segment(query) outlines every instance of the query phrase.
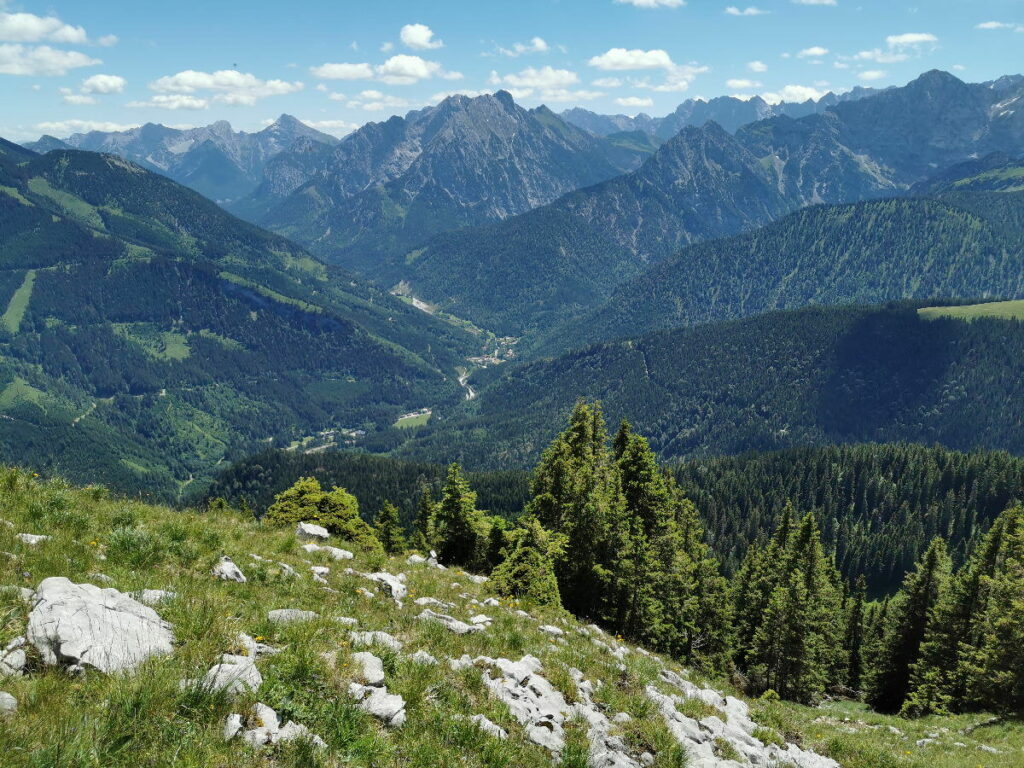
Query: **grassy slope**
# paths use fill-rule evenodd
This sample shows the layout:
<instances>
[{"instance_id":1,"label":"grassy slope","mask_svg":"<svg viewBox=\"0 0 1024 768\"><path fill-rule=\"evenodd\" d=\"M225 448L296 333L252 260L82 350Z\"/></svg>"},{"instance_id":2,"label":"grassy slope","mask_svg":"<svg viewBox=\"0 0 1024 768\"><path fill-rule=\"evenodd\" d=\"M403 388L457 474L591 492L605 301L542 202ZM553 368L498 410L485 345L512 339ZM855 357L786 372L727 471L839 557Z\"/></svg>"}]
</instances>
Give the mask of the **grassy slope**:
<instances>
[{"instance_id":1,"label":"grassy slope","mask_svg":"<svg viewBox=\"0 0 1024 768\"><path fill-rule=\"evenodd\" d=\"M580 668L588 679L605 681L594 696L611 713L627 710L636 719L624 727L626 741L658 751L657 767L683 765L658 714L643 695L643 686L655 680L664 659L627 653L624 674L616 670L616 659L583 636L572 619L557 612L529 609L541 621L561 623L568 632L565 644L551 645L533 621L513 616L510 603L482 610L496 621L480 635L456 637L438 625L417 622L414 597L431 596L460 605L451 612L461 619L482 611L461 595L483 600L489 593L456 571L442 572L397 561L372 563L357 554L356 570L406 571L411 598L402 609L381 595L371 600L356 591L371 584L332 563L331 591L317 587L309 579L308 566L321 558L303 554L290 530L273 529L231 513L180 512L107 498L101 489L75 490L58 481L43 482L13 469L0 473L0 508L14 527L0 527L0 583L31 587L47 576L62 575L80 583L97 571L109 575L118 589L165 588L179 595L158 609L173 624L179 643L173 656L152 661L135 674L116 678L90 673L76 679L51 669L1 683L19 701L19 711L0 728L0 753L9 768L107 768L174 765L183 768L249 768L276 766L540 766L550 764L547 754L527 740L504 706L489 698L476 668L454 673L445 666L419 666L403 657L421 648L442 659L464 653L515 658L531 652L541 659L546 677L571 698L575 694L568 667ZM949 768L960 767L1009 768L1020 764L1024 732L1020 723L984 728L967 737L957 730L985 719L984 715L908 722L866 714L848 702L819 709L755 702L755 719L839 760L845 768ZM345 692L353 674L346 631L328 619L333 616L356 616L362 630L386 630L404 642L404 654L374 650L384 659L388 690L404 696L409 720L400 730L386 731L352 705ZM203 674L241 630L284 650L258 663L265 681L261 691L230 704L219 697L179 690L178 680ZM326 740L330 749L314 758L298 746L260 753L221 739L221 725L228 711L244 711L259 700L312 729ZM23 633L27 609L11 589L0 594L0 642ZM304 625L274 626L265 619L266 610L286 607L316 610L325 618ZM223 552L232 556L250 578L246 585L215 581L208 570ZM483 713L510 731L510 740L499 742L453 715ZM584 728L572 722L563 765L579 768L586 764ZM288 579L279 569L250 561L251 552L291 564L302 575ZM13 538L20 531L52 534L53 540L30 548ZM940 732L936 745L916 747L916 740ZM978 751L979 743L998 747L999 756ZM324 660L324 652L337 652L336 667Z\"/></svg>"},{"instance_id":2,"label":"grassy slope","mask_svg":"<svg viewBox=\"0 0 1024 768\"><path fill-rule=\"evenodd\" d=\"M929 307L918 309L919 315L927 319L933 319L941 317L947 317L968 320L968 321L983 317L992 317L1004 319L1024 319L1024 300L1012 300L1010 301L993 302L965 305Z\"/></svg>"}]
</instances>

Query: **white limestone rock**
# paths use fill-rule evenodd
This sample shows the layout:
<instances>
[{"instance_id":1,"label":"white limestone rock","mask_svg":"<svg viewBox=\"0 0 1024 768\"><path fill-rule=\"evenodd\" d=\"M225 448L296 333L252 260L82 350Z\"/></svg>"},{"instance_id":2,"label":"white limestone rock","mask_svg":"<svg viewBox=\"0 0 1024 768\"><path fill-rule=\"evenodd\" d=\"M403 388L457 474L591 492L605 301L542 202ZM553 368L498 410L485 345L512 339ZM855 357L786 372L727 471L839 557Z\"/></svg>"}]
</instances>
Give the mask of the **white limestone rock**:
<instances>
[{"instance_id":1,"label":"white limestone rock","mask_svg":"<svg viewBox=\"0 0 1024 768\"><path fill-rule=\"evenodd\" d=\"M295 740L307 740L314 746L320 749L326 749L328 745L320 736L313 733L304 725L289 720L285 725L281 727L274 739L275 743L286 743Z\"/></svg>"},{"instance_id":2,"label":"white limestone rock","mask_svg":"<svg viewBox=\"0 0 1024 768\"><path fill-rule=\"evenodd\" d=\"M540 631L553 637L563 637L565 633L562 629L551 625L541 625L539 628Z\"/></svg>"},{"instance_id":3,"label":"white limestone rock","mask_svg":"<svg viewBox=\"0 0 1024 768\"><path fill-rule=\"evenodd\" d=\"M19 636L9 642L0 654L0 677L18 676L24 673L27 662L27 658L24 647L27 643L25 636Z\"/></svg>"},{"instance_id":4,"label":"white limestone rock","mask_svg":"<svg viewBox=\"0 0 1024 768\"><path fill-rule=\"evenodd\" d=\"M476 724L481 730L501 740L506 740L509 734L502 728L485 716L481 714L470 716L470 720Z\"/></svg>"},{"instance_id":5,"label":"white limestone rock","mask_svg":"<svg viewBox=\"0 0 1024 768\"><path fill-rule=\"evenodd\" d=\"M243 727L243 723L241 715L237 713L233 713L228 715L225 721L223 729L223 737L225 741L230 741L236 737Z\"/></svg>"},{"instance_id":6,"label":"white limestone rock","mask_svg":"<svg viewBox=\"0 0 1024 768\"><path fill-rule=\"evenodd\" d=\"M365 686L352 682L349 686L349 693L358 703L359 708L380 720L388 727L400 727L406 720L405 704L404 700L400 695L388 693L386 687L379 687Z\"/></svg>"},{"instance_id":7,"label":"white limestone rock","mask_svg":"<svg viewBox=\"0 0 1024 768\"><path fill-rule=\"evenodd\" d=\"M427 558L417 554L410 554L406 561L408 565L413 565L424 564L427 562Z\"/></svg>"},{"instance_id":8,"label":"white limestone rock","mask_svg":"<svg viewBox=\"0 0 1024 768\"><path fill-rule=\"evenodd\" d=\"M401 651L402 647L402 643L388 633L381 631L351 631L349 635L353 645L362 646L366 646L379 645L395 651Z\"/></svg>"},{"instance_id":9,"label":"white limestone rock","mask_svg":"<svg viewBox=\"0 0 1024 768\"><path fill-rule=\"evenodd\" d=\"M488 582L489 578L487 576L479 575L467 575L470 581L476 584L481 585Z\"/></svg>"},{"instance_id":10,"label":"white limestone rock","mask_svg":"<svg viewBox=\"0 0 1024 768\"><path fill-rule=\"evenodd\" d=\"M30 546L37 546L42 543L51 540L52 537L48 535L39 535L27 533L19 533L14 537Z\"/></svg>"},{"instance_id":11,"label":"white limestone rock","mask_svg":"<svg viewBox=\"0 0 1024 768\"><path fill-rule=\"evenodd\" d=\"M233 581L244 584L247 580L241 569L237 566L229 556L226 555L221 557L220 561L216 564L212 570L212 575L222 580L229 581Z\"/></svg>"},{"instance_id":12,"label":"white limestone rock","mask_svg":"<svg viewBox=\"0 0 1024 768\"><path fill-rule=\"evenodd\" d=\"M429 653L423 650L418 650L409 657L414 663L429 665L436 665L439 661Z\"/></svg>"},{"instance_id":13,"label":"white limestone rock","mask_svg":"<svg viewBox=\"0 0 1024 768\"><path fill-rule=\"evenodd\" d=\"M301 522L297 524L296 533L296 537L302 541L326 541L331 537L326 528L309 522Z\"/></svg>"},{"instance_id":14,"label":"white limestone rock","mask_svg":"<svg viewBox=\"0 0 1024 768\"><path fill-rule=\"evenodd\" d=\"M360 670L360 677L365 685L375 687L379 687L384 685L385 678L383 664L380 658L368 652L357 652L352 655L352 658Z\"/></svg>"},{"instance_id":15,"label":"white limestone rock","mask_svg":"<svg viewBox=\"0 0 1024 768\"><path fill-rule=\"evenodd\" d=\"M311 621L319 618L319 614L313 611L294 609L276 609L268 612L267 616L269 621L276 624L290 624Z\"/></svg>"},{"instance_id":16,"label":"white limestone rock","mask_svg":"<svg viewBox=\"0 0 1024 768\"><path fill-rule=\"evenodd\" d=\"M36 648L46 665L88 666L107 673L133 670L148 658L172 653L175 638L170 626L151 608L112 588L101 588L91 584L75 584L63 577L52 577L44 580L35 592L33 607L29 614L26 638Z\"/></svg>"},{"instance_id":17,"label":"white limestone rock","mask_svg":"<svg viewBox=\"0 0 1024 768\"><path fill-rule=\"evenodd\" d=\"M486 607L497 607L501 604L498 599L493 597L490 597L482 601L482 605Z\"/></svg>"},{"instance_id":18,"label":"white limestone rock","mask_svg":"<svg viewBox=\"0 0 1024 768\"><path fill-rule=\"evenodd\" d=\"M152 607L173 599L177 598L177 593L173 591L162 590L158 589L146 589L133 592L128 594L142 604Z\"/></svg>"},{"instance_id":19,"label":"white limestone rock","mask_svg":"<svg viewBox=\"0 0 1024 768\"><path fill-rule=\"evenodd\" d=\"M263 679L252 658L233 654L223 654L219 663L213 666L199 683L205 688L212 691L225 691L232 696L240 695L248 691L256 692L262 684ZM195 685L195 681L183 681L183 686Z\"/></svg>"},{"instance_id":20,"label":"white limestone rock","mask_svg":"<svg viewBox=\"0 0 1024 768\"><path fill-rule=\"evenodd\" d=\"M420 620L437 622L443 625L452 632L458 635L484 631L484 627L480 625L471 625L456 619L448 615L436 613L430 609L424 609L416 618Z\"/></svg>"},{"instance_id":21,"label":"white limestone rock","mask_svg":"<svg viewBox=\"0 0 1024 768\"><path fill-rule=\"evenodd\" d=\"M14 696L9 693L4 691L0 691L0 717L13 715L16 711L18 706L17 701Z\"/></svg>"}]
</instances>

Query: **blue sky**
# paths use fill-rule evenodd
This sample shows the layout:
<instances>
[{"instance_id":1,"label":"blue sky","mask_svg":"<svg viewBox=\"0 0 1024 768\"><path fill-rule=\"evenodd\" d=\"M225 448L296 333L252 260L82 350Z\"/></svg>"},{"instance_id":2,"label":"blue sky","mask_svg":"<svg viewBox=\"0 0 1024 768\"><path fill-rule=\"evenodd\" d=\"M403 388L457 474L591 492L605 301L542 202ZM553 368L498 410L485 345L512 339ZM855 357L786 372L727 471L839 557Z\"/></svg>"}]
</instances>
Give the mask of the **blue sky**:
<instances>
[{"instance_id":1,"label":"blue sky","mask_svg":"<svg viewBox=\"0 0 1024 768\"><path fill-rule=\"evenodd\" d=\"M971 82L1024 71L1024 0L515 0L305 0L289 3L230 0L143 2L136 0L53 1L0 0L0 135L17 140L158 122L170 125L203 125L223 118L243 130L258 130L284 111L338 136L370 120L381 120L435 102L450 92L475 93L505 88L527 107L545 103L557 111L576 105L600 112L666 114L685 98L760 94L771 100L799 100L831 90L903 84L929 68L946 69Z\"/></svg>"}]
</instances>

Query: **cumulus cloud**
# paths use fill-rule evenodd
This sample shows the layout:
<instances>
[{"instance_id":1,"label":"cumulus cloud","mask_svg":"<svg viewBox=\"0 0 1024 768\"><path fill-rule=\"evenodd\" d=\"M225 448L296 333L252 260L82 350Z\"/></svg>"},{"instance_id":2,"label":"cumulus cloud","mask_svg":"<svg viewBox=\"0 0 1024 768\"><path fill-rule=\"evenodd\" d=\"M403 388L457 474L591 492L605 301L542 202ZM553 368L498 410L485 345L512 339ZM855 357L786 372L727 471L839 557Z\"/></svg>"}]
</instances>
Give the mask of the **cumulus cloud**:
<instances>
[{"instance_id":1,"label":"cumulus cloud","mask_svg":"<svg viewBox=\"0 0 1024 768\"><path fill-rule=\"evenodd\" d=\"M757 73L761 73L766 72L768 68L766 64L758 60L748 62L747 67L750 71Z\"/></svg>"},{"instance_id":2,"label":"cumulus cloud","mask_svg":"<svg viewBox=\"0 0 1024 768\"><path fill-rule=\"evenodd\" d=\"M83 44L89 41L84 27L68 25L55 16L42 17L29 13L0 13L0 41L21 43L52 42L66 44Z\"/></svg>"},{"instance_id":3,"label":"cumulus cloud","mask_svg":"<svg viewBox=\"0 0 1024 768\"><path fill-rule=\"evenodd\" d=\"M170 109L204 109L212 103L240 106L251 106L261 99L272 96L294 93L303 90L304 84L298 81L292 82L277 79L263 80L254 75L233 70L224 70L209 72L186 70L173 75L161 77L150 83L149 88L157 94L148 101L132 102L128 106Z\"/></svg>"},{"instance_id":4,"label":"cumulus cloud","mask_svg":"<svg viewBox=\"0 0 1024 768\"><path fill-rule=\"evenodd\" d=\"M445 71L439 63L426 60L416 55L398 54L389 58L381 65L373 66L367 63L327 63L312 67L310 71L316 77L323 79L350 80L366 80L375 79L390 85L407 85L435 77L453 80L462 78L462 73Z\"/></svg>"},{"instance_id":5,"label":"cumulus cloud","mask_svg":"<svg viewBox=\"0 0 1024 768\"><path fill-rule=\"evenodd\" d=\"M514 43L511 48L498 47L498 51L503 55L510 57L517 57L525 54L536 53L547 53L550 49L548 44L542 37L533 37L528 44L520 43Z\"/></svg>"},{"instance_id":6,"label":"cumulus cloud","mask_svg":"<svg viewBox=\"0 0 1024 768\"><path fill-rule=\"evenodd\" d=\"M906 33L897 35L891 35L886 38L886 41L889 46L895 48L901 48L919 46L925 44L934 44L938 42L938 38L935 35L927 33Z\"/></svg>"},{"instance_id":7,"label":"cumulus cloud","mask_svg":"<svg viewBox=\"0 0 1024 768\"><path fill-rule=\"evenodd\" d=\"M383 111L387 109L403 108L413 106L408 100L372 89L362 91L358 96L348 101L346 107L368 111Z\"/></svg>"},{"instance_id":8,"label":"cumulus cloud","mask_svg":"<svg viewBox=\"0 0 1024 768\"><path fill-rule=\"evenodd\" d=\"M575 72L564 69L556 69L550 66L546 66L539 68L530 67L516 73L500 76L495 72L491 73L490 81L492 85L506 85L521 89L549 89L566 88L579 82L579 77Z\"/></svg>"},{"instance_id":9,"label":"cumulus cloud","mask_svg":"<svg viewBox=\"0 0 1024 768\"><path fill-rule=\"evenodd\" d=\"M434 33L429 26L418 23L413 24L408 24L402 27L400 33L400 39L403 44L408 47L415 50L429 50L441 48L444 44L443 41L434 38Z\"/></svg>"},{"instance_id":10,"label":"cumulus cloud","mask_svg":"<svg viewBox=\"0 0 1024 768\"><path fill-rule=\"evenodd\" d=\"M47 45L33 46L18 44L0 44L0 74L31 76L64 76L72 69L98 65L103 62L77 51L55 49Z\"/></svg>"},{"instance_id":11,"label":"cumulus cloud","mask_svg":"<svg viewBox=\"0 0 1024 768\"><path fill-rule=\"evenodd\" d=\"M59 121L43 122L35 125L35 129L42 133L65 137L75 133L84 133L92 131L113 132L123 132L139 127L138 124L122 124L111 122L93 121L74 119Z\"/></svg>"},{"instance_id":12,"label":"cumulus cloud","mask_svg":"<svg viewBox=\"0 0 1024 768\"><path fill-rule=\"evenodd\" d=\"M641 8L659 8L664 7L669 8L680 7L686 5L685 0L614 0L618 4L626 4Z\"/></svg>"},{"instance_id":13,"label":"cumulus cloud","mask_svg":"<svg viewBox=\"0 0 1024 768\"><path fill-rule=\"evenodd\" d=\"M767 102L771 104L776 104L782 102L798 103L806 101L809 99L817 100L826 95L826 92L810 86L798 85L786 85L785 87L775 92L764 93L760 95Z\"/></svg>"},{"instance_id":14,"label":"cumulus cloud","mask_svg":"<svg viewBox=\"0 0 1024 768\"><path fill-rule=\"evenodd\" d=\"M611 48L606 53L590 58L588 65L604 70L617 71L663 69L672 69L674 65L668 53L661 49L644 50L637 49Z\"/></svg>"},{"instance_id":15,"label":"cumulus cloud","mask_svg":"<svg viewBox=\"0 0 1024 768\"><path fill-rule=\"evenodd\" d=\"M747 90L760 87L762 85L760 82L748 79L740 78L726 80L726 87L732 90Z\"/></svg>"},{"instance_id":16,"label":"cumulus cloud","mask_svg":"<svg viewBox=\"0 0 1024 768\"><path fill-rule=\"evenodd\" d=\"M813 46L808 48L804 49L797 53L797 58L820 58L828 54L830 52L827 48L820 46Z\"/></svg>"},{"instance_id":17,"label":"cumulus cloud","mask_svg":"<svg viewBox=\"0 0 1024 768\"><path fill-rule=\"evenodd\" d=\"M87 78L82 82L81 91L86 94L103 94L122 93L127 83L125 78L116 75L98 74Z\"/></svg>"},{"instance_id":18,"label":"cumulus cloud","mask_svg":"<svg viewBox=\"0 0 1024 768\"><path fill-rule=\"evenodd\" d=\"M887 74L885 71L879 70L866 70L857 74L858 79L868 82L880 80L885 78Z\"/></svg>"},{"instance_id":19,"label":"cumulus cloud","mask_svg":"<svg viewBox=\"0 0 1024 768\"><path fill-rule=\"evenodd\" d=\"M730 6L725 9L725 14L733 16L756 16L769 14L770 12L754 6L750 6L744 9L734 6Z\"/></svg>"},{"instance_id":20,"label":"cumulus cloud","mask_svg":"<svg viewBox=\"0 0 1024 768\"><path fill-rule=\"evenodd\" d=\"M653 99L633 96L616 98L616 103L627 108L645 108L653 106Z\"/></svg>"},{"instance_id":21,"label":"cumulus cloud","mask_svg":"<svg viewBox=\"0 0 1024 768\"><path fill-rule=\"evenodd\" d=\"M623 84L623 80L615 77L607 77L595 79L592 83L595 87L602 88L620 88Z\"/></svg>"},{"instance_id":22,"label":"cumulus cloud","mask_svg":"<svg viewBox=\"0 0 1024 768\"><path fill-rule=\"evenodd\" d=\"M59 90L65 103L76 105L88 105L97 103L97 99L89 95L75 92L69 88L61 88Z\"/></svg>"}]
</instances>

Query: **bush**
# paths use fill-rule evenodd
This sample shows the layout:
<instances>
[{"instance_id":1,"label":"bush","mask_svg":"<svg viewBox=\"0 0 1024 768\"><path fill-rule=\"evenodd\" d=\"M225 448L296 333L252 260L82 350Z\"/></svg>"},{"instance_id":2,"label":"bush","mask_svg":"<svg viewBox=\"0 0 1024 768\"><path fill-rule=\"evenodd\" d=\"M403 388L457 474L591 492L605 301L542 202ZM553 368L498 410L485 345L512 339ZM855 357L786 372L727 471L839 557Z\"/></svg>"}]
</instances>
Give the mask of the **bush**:
<instances>
[{"instance_id":1,"label":"bush","mask_svg":"<svg viewBox=\"0 0 1024 768\"><path fill-rule=\"evenodd\" d=\"M329 492L324 492L315 477L305 477L299 479L294 485L276 496L274 504L267 511L267 521L277 525L293 525L300 522L311 522L323 526L331 533L343 539L354 542L370 550L380 549L381 545L370 526L360 518L357 499L343 488L335 487Z\"/></svg>"}]
</instances>

